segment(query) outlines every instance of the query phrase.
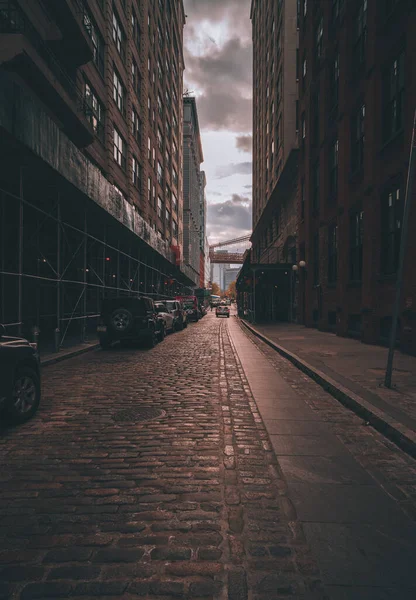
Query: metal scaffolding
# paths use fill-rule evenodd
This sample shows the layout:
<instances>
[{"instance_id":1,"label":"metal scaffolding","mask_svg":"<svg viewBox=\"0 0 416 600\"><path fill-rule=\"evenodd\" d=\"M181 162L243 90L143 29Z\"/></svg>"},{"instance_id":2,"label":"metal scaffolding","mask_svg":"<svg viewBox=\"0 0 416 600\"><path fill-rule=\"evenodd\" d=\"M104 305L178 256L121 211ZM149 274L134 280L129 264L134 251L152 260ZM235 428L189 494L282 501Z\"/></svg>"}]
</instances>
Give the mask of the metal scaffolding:
<instances>
[{"instance_id":1,"label":"metal scaffolding","mask_svg":"<svg viewBox=\"0 0 416 600\"><path fill-rule=\"evenodd\" d=\"M39 341L41 348L58 351L62 346L86 341L88 337L94 335L101 302L104 297L140 294L161 298L167 298L192 291L180 279L178 269L100 207L65 183L49 186L32 184L31 177L20 168L11 190L0 189L0 319L10 334L17 334Z\"/></svg>"}]
</instances>

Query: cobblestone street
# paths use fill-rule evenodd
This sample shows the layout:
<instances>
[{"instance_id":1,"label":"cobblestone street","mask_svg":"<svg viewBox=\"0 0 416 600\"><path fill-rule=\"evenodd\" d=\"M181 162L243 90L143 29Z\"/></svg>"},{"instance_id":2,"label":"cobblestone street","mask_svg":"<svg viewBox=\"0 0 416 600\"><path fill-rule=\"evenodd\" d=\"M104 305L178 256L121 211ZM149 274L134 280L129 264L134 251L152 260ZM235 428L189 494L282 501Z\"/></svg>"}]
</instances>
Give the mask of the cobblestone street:
<instances>
[{"instance_id":1,"label":"cobblestone street","mask_svg":"<svg viewBox=\"0 0 416 600\"><path fill-rule=\"evenodd\" d=\"M0 599L64 598L214 598L220 600L268 600L291 597L317 600L327 598L397 598L385 594L344 596L335 587L333 596L323 585L315 549L311 549L293 503L279 453L275 452L237 352L242 332L236 319L215 319L211 313L205 319L170 337L153 349L121 348L94 352L48 367L43 372L43 400L37 417L23 426L1 430L0 576ZM245 345L261 350L266 364L276 370L313 410L320 411L327 427L360 463L378 487L386 490L405 519L415 516L416 472L414 461L348 411L268 347L245 334ZM407 582L398 599L412 598Z\"/></svg>"}]
</instances>

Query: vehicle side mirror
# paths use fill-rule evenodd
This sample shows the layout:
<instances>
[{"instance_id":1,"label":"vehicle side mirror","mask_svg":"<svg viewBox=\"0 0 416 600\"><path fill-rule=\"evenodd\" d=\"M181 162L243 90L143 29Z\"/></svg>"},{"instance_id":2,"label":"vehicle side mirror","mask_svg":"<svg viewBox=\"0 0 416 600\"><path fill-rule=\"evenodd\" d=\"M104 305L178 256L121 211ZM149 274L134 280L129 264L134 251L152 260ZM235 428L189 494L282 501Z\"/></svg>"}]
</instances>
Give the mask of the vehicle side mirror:
<instances>
[{"instance_id":1,"label":"vehicle side mirror","mask_svg":"<svg viewBox=\"0 0 416 600\"><path fill-rule=\"evenodd\" d=\"M0 340L6 333L6 329L4 325L2 324L0 324Z\"/></svg>"}]
</instances>

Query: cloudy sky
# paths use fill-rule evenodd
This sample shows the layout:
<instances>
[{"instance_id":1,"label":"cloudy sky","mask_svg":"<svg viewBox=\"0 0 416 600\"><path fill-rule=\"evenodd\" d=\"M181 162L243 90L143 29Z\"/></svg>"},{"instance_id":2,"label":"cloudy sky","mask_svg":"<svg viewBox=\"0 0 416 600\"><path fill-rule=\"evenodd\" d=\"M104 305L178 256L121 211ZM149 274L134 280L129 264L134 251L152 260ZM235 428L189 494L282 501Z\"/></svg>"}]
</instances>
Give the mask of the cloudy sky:
<instances>
[{"instance_id":1,"label":"cloudy sky","mask_svg":"<svg viewBox=\"0 0 416 600\"><path fill-rule=\"evenodd\" d=\"M251 145L252 117L252 53L250 11L251 0L183 0L187 17L184 33L185 59L184 87L196 96L204 157L203 168L207 174L208 234L210 243L238 237L251 232L252 168Z\"/></svg>"}]
</instances>

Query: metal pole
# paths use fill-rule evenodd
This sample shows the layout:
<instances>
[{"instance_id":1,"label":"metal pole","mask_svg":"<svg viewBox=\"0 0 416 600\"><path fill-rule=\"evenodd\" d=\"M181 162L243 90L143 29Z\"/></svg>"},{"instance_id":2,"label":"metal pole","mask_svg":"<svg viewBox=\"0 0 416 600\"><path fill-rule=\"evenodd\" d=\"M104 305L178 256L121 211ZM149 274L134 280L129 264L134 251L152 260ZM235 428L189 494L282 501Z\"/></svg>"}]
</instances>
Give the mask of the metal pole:
<instances>
[{"instance_id":1,"label":"metal pole","mask_svg":"<svg viewBox=\"0 0 416 600\"><path fill-rule=\"evenodd\" d=\"M5 269L5 241L4 229L5 225L6 205L6 195L2 191L0 198L0 219L1 233L0 237L1 251L1 269L2 273L1 276L1 322L4 323L5 321L5 277L4 273Z\"/></svg>"},{"instance_id":2,"label":"metal pole","mask_svg":"<svg viewBox=\"0 0 416 600\"><path fill-rule=\"evenodd\" d=\"M87 252L87 245L88 241L87 236L87 210L85 207L84 212L84 242L83 265L83 287L84 291L83 298L83 315L82 326L81 341L82 343L86 342L87 336L87 320L86 316L87 312Z\"/></svg>"},{"instance_id":3,"label":"metal pole","mask_svg":"<svg viewBox=\"0 0 416 600\"><path fill-rule=\"evenodd\" d=\"M22 333L22 314L23 300L22 296L23 290L23 273L23 216L23 176L22 167L20 167L19 172L19 243L18 266L18 324L18 332L20 336Z\"/></svg>"},{"instance_id":4,"label":"metal pole","mask_svg":"<svg viewBox=\"0 0 416 600\"><path fill-rule=\"evenodd\" d=\"M390 336L390 343L384 383L385 387L391 388L392 382L392 375L394 354L397 330L397 322L400 308L400 304L403 280L403 275L408 225L413 189L416 153L416 109L415 111L413 124L412 139L410 153L408 173L405 200L403 213L399 260L396 284L396 293L393 311L392 322Z\"/></svg>"},{"instance_id":5,"label":"metal pole","mask_svg":"<svg viewBox=\"0 0 416 600\"><path fill-rule=\"evenodd\" d=\"M255 323L256 317L256 304L255 299L256 301L255 294L255 285L256 271L257 270L253 269L253 324Z\"/></svg>"},{"instance_id":6,"label":"metal pole","mask_svg":"<svg viewBox=\"0 0 416 600\"><path fill-rule=\"evenodd\" d=\"M60 348L60 327L61 305L61 237L61 210L59 193L58 192L57 211L57 270L57 278L56 301L56 318L55 339L55 351L58 352Z\"/></svg>"}]
</instances>

